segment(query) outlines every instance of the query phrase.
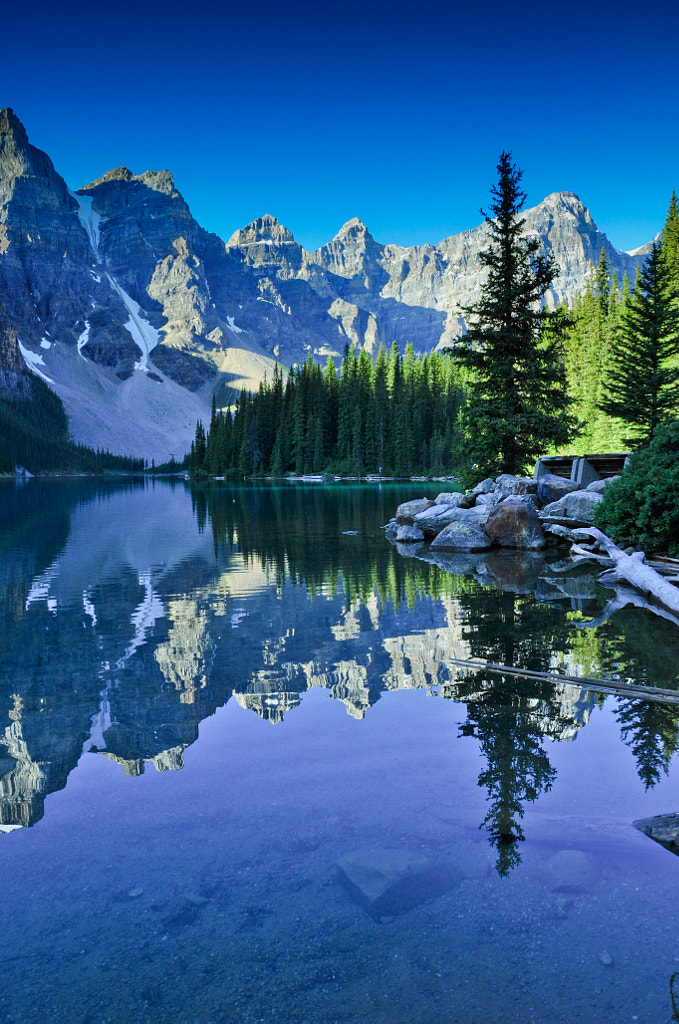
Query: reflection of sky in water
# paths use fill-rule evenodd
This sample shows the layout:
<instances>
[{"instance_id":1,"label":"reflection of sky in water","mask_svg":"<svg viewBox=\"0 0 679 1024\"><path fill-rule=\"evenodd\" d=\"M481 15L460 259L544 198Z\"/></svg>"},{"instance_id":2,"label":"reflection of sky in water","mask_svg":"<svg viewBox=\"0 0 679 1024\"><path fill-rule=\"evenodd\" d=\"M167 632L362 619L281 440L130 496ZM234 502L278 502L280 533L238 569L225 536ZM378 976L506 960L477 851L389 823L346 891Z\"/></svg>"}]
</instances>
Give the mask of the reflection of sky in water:
<instances>
[{"instance_id":1,"label":"reflection of sky in water","mask_svg":"<svg viewBox=\"0 0 679 1024\"><path fill-rule=\"evenodd\" d=\"M446 663L455 657L513 651L518 664L605 670L654 667L629 628L577 635L565 614L573 605L539 606L528 595L488 592L401 560L372 528L363 502L307 523L308 545L295 548L293 516L251 496L240 511L238 548L225 542L230 523L223 523L216 547L209 523L198 533L190 493L157 485L144 491L114 492L72 508L68 538L30 563L30 544L21 536L24 593L7 573L6 543L0 563L7 612L3 625L0 742L4 923L0 951L13 979L0 994L0 1015L18 1021L385 1021L602 1021L671 1019L670 979L679 961L673 923L679 861L632 827L632 820L678 810L674 772L666 772L677 739L674 709L596 697L573 686L558 688L482 675L461 676ZM406 879L383 914L370 911L340 879L336 862L365 851L391 850L428 864L443 882L432 899ZM344 551L339 535L358 521L362 543ZM323 550L341 579L313 572ZM383 587L395 579L405 599L398 606ZM296 583L280 577L282 563Z\"/></svg>"}]
</instances>

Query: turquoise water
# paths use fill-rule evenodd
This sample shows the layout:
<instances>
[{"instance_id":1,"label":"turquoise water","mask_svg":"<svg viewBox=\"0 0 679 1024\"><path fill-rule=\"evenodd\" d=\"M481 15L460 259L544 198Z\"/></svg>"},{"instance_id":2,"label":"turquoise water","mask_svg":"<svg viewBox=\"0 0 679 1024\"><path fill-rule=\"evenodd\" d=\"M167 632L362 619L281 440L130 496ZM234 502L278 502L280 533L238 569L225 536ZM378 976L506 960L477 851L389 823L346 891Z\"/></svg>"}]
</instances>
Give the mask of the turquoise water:
<instances>
[{"instance_id":1,"label":"turquoise water","mask_svg":"<svg viewBox=\"0 0 679 1024\"><path fill-rule=\"evenodd\" d=\"M622 612L593 631L576 625L601 613L608 596L585 574L563 574L556 555L544 560L477 556L442 567L389 546L380 529L400 501L441 487L236 487L34 481L0 487L0 862L2 894L0 1021L27 1022L338 1022L667 1022L679 1019L671 993L679 959L675 922L679 859L632 827L635 819L679 811L675 759L679 711L675 706L461 668L454 662L478 657L524 668L627 680L678 689L677 638L671 626L638 611ZM383 866L390 856L424 867L373 902L347 878L347 863Z\"/></svg>"}]
</instances>

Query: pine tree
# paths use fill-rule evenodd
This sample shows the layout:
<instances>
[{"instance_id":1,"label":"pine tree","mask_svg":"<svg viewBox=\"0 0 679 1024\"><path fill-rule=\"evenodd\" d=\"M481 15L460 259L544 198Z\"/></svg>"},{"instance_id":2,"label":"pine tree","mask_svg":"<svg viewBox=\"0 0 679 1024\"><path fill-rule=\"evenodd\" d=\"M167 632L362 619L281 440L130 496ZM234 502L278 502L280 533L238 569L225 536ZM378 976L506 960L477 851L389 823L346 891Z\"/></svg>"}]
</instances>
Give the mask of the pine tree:
<instances>
[{"instance_id":1,"label":"pine tree","mask_svg":"<svg viewBox=\"0 0 679 1024\"><path fill-rule=\"evenodd\" d=\"M464 310L469 333L456 348L457 360L474 371L466 420L469 433L469 452L480 474L523 472L550 445L566 444L575 425L570 415L562 354L561 329L555 314L547 309L543 301L557 269L551 259L538 254L540 240L523 234L525 222L518 215L526 197L520 188L521 171L512 163L510 153L502 152L497 166L499 182L492 187L491 217L484 214L490 230L490 244L478 257L489 273L478 302ZM548 338L547 327L553 327Z\"/></svg>"},{"instance_id":2,"label":"pine tree","mask_svg":"<svg viewBox=\"0 0 679 1024\"><path fill-rule=\"evenodd\" d=\"M663 259L667 267L669 285L675 296L679 299L679 211L676 194L673 190L667 215L663 230L661 248Z\"/></svg>"},{"instance_id":3,"label":"pine tree","mask_svg":"<svg viewBox=\"0 0 679 1024\"><path fill-rule=\"evenodd\" d=\"M609 303L611 292L610 263L606 254L604 246L602 247L598 264L596 270L594 280L595 287L594 290L602 317L607 317L609 310Z\"/></svg>"},{"instance_id":4,"label":"pine tree","mask_svg":"<svg viewBox=\"0 0 679 1024\"><path fill-rule=\"evenodd\" d=\"M610 365L606 381L607 396L600 402L600 408L609 415L619 417L631 430L627 442L638 447L648 443L659 425L676 415L679 402L679 366L673 364L679 355L679 310L676 297L672 294L670 272L659 247L656 243L641 270L631 300L623 311L620 323L613 340Z\"/></svg>"}]
</instances>

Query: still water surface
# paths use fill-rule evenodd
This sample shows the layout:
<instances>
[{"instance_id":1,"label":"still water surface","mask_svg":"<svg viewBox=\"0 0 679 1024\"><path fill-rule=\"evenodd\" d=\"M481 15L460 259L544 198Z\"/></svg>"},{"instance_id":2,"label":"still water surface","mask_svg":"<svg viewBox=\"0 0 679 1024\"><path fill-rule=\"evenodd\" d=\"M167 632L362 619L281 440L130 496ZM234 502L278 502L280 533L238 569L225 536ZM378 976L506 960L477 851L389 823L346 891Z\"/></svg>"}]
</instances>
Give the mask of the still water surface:
<instances>
[{"instance_id":1,"label":"still water surface","mask_svg":"<svg viewBox=\"0 0 679 1024\"><path fill-rule=\"evenodd\" d=\"M441 487L242 487L35 481L0 486L0 876L2 892L0 1019L17 1024L135 1022L448 1024L452 1022L670 1022L679 1020L679 939L676 926L679 859L633 827L633 820L679 811L676 764L679 708L672 704L609 696L570 683L539 683L457 667L452 659L480 658L525 668L634 681L679 690L678 638L673 627L633 609L590 630L576 624L600 615L608 597L587 575L563 575L554 557L473 556L438 565L390 547L380 529L400 501ZM415 872L373 902L346 877L358 862L369 882L396 862Z\"/></svg>"}]
</instances>

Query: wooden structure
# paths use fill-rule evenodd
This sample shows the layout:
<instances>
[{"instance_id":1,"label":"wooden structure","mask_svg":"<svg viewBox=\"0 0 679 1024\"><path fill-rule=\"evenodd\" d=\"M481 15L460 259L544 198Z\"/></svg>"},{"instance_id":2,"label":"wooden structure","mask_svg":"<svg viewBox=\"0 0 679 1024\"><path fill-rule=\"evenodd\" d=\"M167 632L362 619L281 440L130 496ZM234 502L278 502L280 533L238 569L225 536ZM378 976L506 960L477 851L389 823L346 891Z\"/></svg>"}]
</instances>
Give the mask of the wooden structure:
<instances>
[{"instance_id":1,"label":"wooden structure","mask_svg":"<svg viewBox=\"0 0 679 1024\"><path fill-rule=\"evenodd\" d=\"M548 472L571 480L584 488L593 481L619 475L624 467L629 457L629 453L609 453L605 454L590 454L582 456L553 456L540 458L536 465L534 476L535 480Z\"/></svg>"}]
</instances>

